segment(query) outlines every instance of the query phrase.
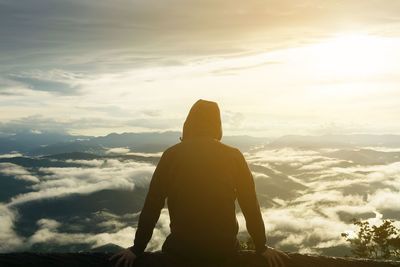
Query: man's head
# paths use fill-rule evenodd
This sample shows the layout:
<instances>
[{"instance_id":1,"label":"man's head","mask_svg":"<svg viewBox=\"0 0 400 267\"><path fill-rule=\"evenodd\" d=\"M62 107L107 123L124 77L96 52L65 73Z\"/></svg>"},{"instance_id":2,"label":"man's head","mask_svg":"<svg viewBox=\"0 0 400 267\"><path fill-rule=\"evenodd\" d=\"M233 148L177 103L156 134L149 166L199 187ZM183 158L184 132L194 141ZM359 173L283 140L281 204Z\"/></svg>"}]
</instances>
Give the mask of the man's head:
<instances>
[{"instance_id":1,"label":"man's head","mask_svg":"<svg viewBox=\"0 0 400 267\"><path fill-rule=\"evenodd\" d=\"M210 137L221 141L222 135L222 128L220 115L220 111L217 103L200 99L193 105L188 115L184 124L183 129L182 140L195 137Z\"/></svg>"}]
</instances>

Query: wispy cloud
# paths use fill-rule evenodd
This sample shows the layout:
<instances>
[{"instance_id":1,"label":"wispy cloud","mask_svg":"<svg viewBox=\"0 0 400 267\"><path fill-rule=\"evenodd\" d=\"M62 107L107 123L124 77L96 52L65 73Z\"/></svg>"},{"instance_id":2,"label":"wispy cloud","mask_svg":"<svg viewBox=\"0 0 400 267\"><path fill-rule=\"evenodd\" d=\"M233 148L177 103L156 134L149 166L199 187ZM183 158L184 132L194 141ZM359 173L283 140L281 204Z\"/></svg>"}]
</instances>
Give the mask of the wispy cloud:
<instances>
[{"instance_id":1,"label":"wispy cloud","mask_svg":"<svg viewBox=\"0 0 400 267\"><path fill-rule=\"evenodd\" d=\"M275 64L279 64L279 62L276 62L273 61L269 62L264 62L253 65L242 66L238 67L228 67L220 69L215 70L211 72L212 74L221 75L232 75L236 74L237 71L249 70L250 69L261 67L266 65Z\"/></svg>"},{"instance_id":2,"label":"wispy cloud","mask_svg":"<svg viewBox=\"0 0 400 267\"><path fill-rule=\"evenodd\" d=\"M129 148L120 147L118 148L112 148L106 151L106 154L126 154L131 151L130 150Z\"/></svg>"},{"instance_id":3,"label":"wispy cloud","mask_svg":"<svg viewBox=\"0 0 400 267\"><path fill-rule=\"evenodd\" d=\"M17 152L12 152L14 153L4 154L0 154L0 159L3 158L7 158L18 157L23 156L22 154Z\"/></svg>"},{"instance_id":4,"label":"wispy cloud","mask_svg":"<svg viewBox=\"0 0 400 267\"><path fill-rule=\"evenodd\" d=\"M36 183L40 182L38 178L23 167L20 166L15 164L6 162L2 162L1 164L0 162L0 173L4 175L10 176L16 179L20 180L24 180L29 182Z\"/></svg>"},{"instance_id":5,"label":"wispy cloud","mask_svg":"<svg viewBox=\"0 0 400 267\"><path fill-rule=\"evenodd\" d=\"M28 89L36 91L43 91L53 93L59 95L74 95L78 94L79 91L77 86L72 86L69 84L61 82L56 81L46 80L36 78L28 77L13 76L9 76L10 79L21 83Z\"/></svg>"},{"instance_id":6,"label":"wispy cloud","mask_svg":"<svg viewBox=\"0 0 400 267\"><path fill-rule=\"evenodd\" d=\"M45 173L40 182L32 186L33 191L28 193L18 195L14 197L8 205L12 206L31 201L50 198L57 198L64 197L71 194L87 194L106 189L119 189L132 190L137 184L144 186L149 183L154 167L153 165L145 163L137 163L135 162L123 163L118 160L108 159L101 162L96 160L93 164L98 168L77 168L73 167L57 168L40 168L41 172ZM101 164L99 167L97 164Z\"/></svg>"},{"instance_id":7,"label":"wispy cloud","mask_svg":"<svg viewBox=\"0 0 400 267\"><path fill-rule=\"evenodd\" d=\"M24 242L23 238L20 237L15 231L15 222L18 216L18 214L15 210L11 210L0 202L0 216L1 220L0 221L0 252L8 252L17 251L22 248L26 248L27 247Z\"/></svg>"}]
</instances>

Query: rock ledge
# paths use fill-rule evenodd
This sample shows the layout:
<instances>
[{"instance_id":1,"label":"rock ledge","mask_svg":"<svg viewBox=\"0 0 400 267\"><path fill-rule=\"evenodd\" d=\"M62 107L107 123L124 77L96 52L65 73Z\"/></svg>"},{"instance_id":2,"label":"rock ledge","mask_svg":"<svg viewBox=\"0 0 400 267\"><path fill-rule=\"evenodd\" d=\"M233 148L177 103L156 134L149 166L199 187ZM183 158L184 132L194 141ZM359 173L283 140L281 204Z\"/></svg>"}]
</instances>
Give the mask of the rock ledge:
<instances>
[{"instance_id":1,"label":"rock ledge","mask_svg":"<svg viewBox=\"0 0 400 267\"><path fill-rule=\"evenodd\" d=\"M113 266L113 263L107 260L113 253L92 253L16 253L0 254L0 266L64 266L71 266L75 267L82 266ZM309 255L294 253L289 253L290 259L285 262L287 267L297 266L300 267L315 267L313 266L334 267L389 267L400 266L400 261L380 261L365 259L331 257L315 255ZM244 266L249 267L268 266L260 256L255 255L253 251L242 251L234 262L227 265L211 263L207 264L204 263L198 266ZM134 265L135 267L148 266L166 266L157 262L165 256L161 253L157 252L155 253L145 253L142 257L138 258ZM193 264L186 263L182 266L193 266Z\"/></svg>"}]
</instances>

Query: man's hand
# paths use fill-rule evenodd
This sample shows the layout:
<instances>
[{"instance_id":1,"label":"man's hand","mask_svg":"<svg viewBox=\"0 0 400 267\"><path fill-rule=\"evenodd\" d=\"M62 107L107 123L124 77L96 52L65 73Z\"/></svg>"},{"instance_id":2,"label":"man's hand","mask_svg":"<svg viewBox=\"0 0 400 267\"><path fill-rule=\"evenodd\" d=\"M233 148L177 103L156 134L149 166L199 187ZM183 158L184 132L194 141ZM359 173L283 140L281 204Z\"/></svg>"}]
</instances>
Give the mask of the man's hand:
<instances>
[{"instance_id":1,"label":"man's hand","mask_svg":"<svg viewBox=\"0 0 400 267\"><path fill-rule=\"evenodd\" d=\"M267 260L270 267L284 267L285 265L283 261L283 258L287 258L288 260L289 256L287 254L283 252L270 247L268 247L268 248L265 252L261 254Z\"/></svg>"},{"instance_id":2,"label":"man's hand","mask_svg":"<svg viewBox=\"0 0 400 267\"><path fill-rule=\"evenodd\" d=\"M115 267L121 266L128 267L132 267L133 265L134 260L136 259L136 255L128 248L124 250L116 254L115 254L109 258L109 261L119 258L115 265ZM121 264L124 262L124 265Z\"/></svg>"}]
</instances>

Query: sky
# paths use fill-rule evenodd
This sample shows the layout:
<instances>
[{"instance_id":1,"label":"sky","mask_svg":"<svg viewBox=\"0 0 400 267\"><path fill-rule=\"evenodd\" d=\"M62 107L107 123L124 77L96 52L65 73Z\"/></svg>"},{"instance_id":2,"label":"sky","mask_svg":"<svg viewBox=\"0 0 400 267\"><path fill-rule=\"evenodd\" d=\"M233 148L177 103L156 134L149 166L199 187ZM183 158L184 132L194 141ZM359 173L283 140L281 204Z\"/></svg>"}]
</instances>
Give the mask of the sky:
<instances>
[{"instance_id":1,"label":"sky","mask_svg":"<svg viewBox=\"0 0 400 267\"><path fill-rule=\"evenodd\" d=\"M215 101L220 105L224 133L231 135L278 136L288 134L400 134L400 125L397 118L400 113L400 33L400 2L396 0L373 0L319 1L315 0L213 1L170 0L166 1L98 0L0 0L0 134L9 135L21 131L42 132L46 131L85 135L103 135L113 132L180 130L191 105L199 98Z\"/></svg>"}]
</instances>

